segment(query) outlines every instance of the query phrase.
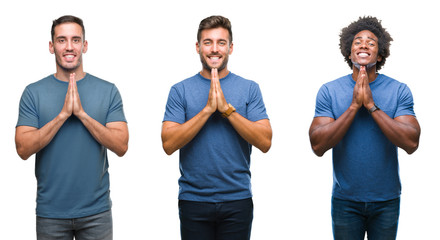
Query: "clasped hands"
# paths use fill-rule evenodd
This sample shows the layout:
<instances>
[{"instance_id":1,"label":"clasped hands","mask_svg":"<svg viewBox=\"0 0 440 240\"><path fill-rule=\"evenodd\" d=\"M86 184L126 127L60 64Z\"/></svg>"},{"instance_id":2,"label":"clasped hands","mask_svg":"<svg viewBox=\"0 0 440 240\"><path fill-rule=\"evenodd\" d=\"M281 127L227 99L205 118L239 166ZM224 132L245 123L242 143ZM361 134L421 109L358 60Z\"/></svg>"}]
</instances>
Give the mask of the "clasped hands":
<instances>
[{"instance_id":1,"label":"clasped hands","mask_svg":"<svg viewBox=\"0 0 440 240\"><path fill-rule=\"evenodd\" d=\"M82 106L79 95L75 78L75 73L71 73L70 75L68 88L67 91L63 108L62 109L60 114L66 119L70 117L72 114L78 117L79 117L85 113Z\"/></svg>"},{"instance_id":2,"label":"clasped hands","mask_svg":"<svg viewBox=\"0 0 440 240\"><path fill-rule=\"evenodd\" d=\"M207 104L205 107L206 110L212 114L213 113L217 110L221 113L222 113L226 112L229 108L228 103L227 103L221 88L217 68L212 68L211 71L211 82L208 100Z\"/></svg>"},{"instance_id":3,"label":"clasped hands","mask_svg":"<svg viewBox=\"0 0 440 240\"><path fill-rule=\"evenodd\" d=\"M357 78L355 86L353 90L353 94L352 107L353 105L356 109L360 109L363 105L366 109L370 109L374 106L374 102L371 90L369 84L369 80L367 72L365 66L360 66L359 72Z\"/></svg>"}]
</instances>

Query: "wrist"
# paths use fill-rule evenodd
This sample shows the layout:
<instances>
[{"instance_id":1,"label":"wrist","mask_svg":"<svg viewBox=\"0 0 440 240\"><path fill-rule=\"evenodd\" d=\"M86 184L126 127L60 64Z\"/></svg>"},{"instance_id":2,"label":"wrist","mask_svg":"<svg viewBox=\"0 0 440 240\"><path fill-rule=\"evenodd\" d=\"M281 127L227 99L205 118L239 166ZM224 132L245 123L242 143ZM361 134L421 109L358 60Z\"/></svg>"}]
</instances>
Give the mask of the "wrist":
<instances>
[{"instance_id":1,"label":"wrist","mask_svg":"<svg viewBox=\"0 0 440 240\"><path fill-rule=\"evenodd\" d=\"M370 114L371 114L376 111L381 109L375 104L370 108L367 108L369 113Z\"/></svg>"},{"instance_id":2,"label":"wrist","mask_svg":"<svg viewBox=\"0 0 440 240\"><path fill-rule=\"evenodd\" d=\"M70 116L71 114L66 113L62 111L62 113L61 111L58 115L58 118L62 121L66 121Z\"/></svg>"},{"instance_id":3,"label":"wrist","mask_svg":"<svg viewBox=\"0 0 440 240\"><path fill-rule=\"evenodd\" d=\"M226 105L228 106L228 108L224 113L223 111L222 115L224 118L228 118L232 113L236 111L236 109L230 104Z\"/></svg>"},{"instance_id":4,"label":"wrist","mask_svg":"<svg viewBox=\"0 0 440 240\"><path fill-rule=\"evenodd\" d=\"M75 116L81 121L85 120L88 116L86 112L84 111L80 111L77 113L75 113Z\"/></svg>"},{"instance_id":5,"label":"wrist","mask_svg":"<svg viewBox=\"0 0 440 240\"><path fill-rule=\"evenodd\" d=\"M375 106L377 105L373 102L370 102L366 104L365 103L365 107L368 111L369 110Z\"/></svg>"},{"instance_id":6,"label":"wrist","mask_svg":"<svg viewBox=\"0 0 440 240\"><path fill-rule=\"evenodd\" d=\"M230 109L230 106L233 106L227 103L226 102L223 106L218 108L218 111L222 114L223 114Z\"/></svg>"}]
</instances>

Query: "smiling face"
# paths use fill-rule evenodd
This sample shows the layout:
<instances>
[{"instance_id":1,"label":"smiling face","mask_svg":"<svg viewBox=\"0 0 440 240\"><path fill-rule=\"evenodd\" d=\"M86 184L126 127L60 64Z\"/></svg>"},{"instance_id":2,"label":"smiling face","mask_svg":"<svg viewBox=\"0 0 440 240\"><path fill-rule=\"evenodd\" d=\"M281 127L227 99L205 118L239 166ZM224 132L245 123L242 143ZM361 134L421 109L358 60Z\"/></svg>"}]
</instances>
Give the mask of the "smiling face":
<instances>
[{"instance_id":1,"label":"smiling face","mask_svg":"<svg viewBox=\"0 0 440 240\"><path fill-rule=\"evenodd\" d=\"M217 68L219 73L219 77L226 76L228 72L227 68L228 58L232 52L233 48L233 44L229 42L229 33L227 29L219 27L219 28L210 29L202 30L201 35L200 42L196 42L196 49L200 57L203 67L202 71L202 75L204 75L203 72L210 73L212 68Z\"/></svg>"},{"instance_id":2,"label":"smiling face","mask_svg":"<svg viewBox=\"0 0 440 240\"><path fill-rule=\"evenodd\" d=\"M350 59L355 67L359 68L359 66L374 66L377 62L382 60L382 57L378 55L379 48L378 47L378 38L371 32L367 30L364 30L356 34L352 43Z\"/></svg>"},{"instance_id":3,"label":"smiling face","mask_svg":"<svg viewBox=\"0 0 440 240\"><path fill-rule=\"evenodd\" d=\"M53 42L49 42L50 52L55 55L57 67L57 73L62 72L70 73L80 71L82 72L82 53L86 53L88 45L84 38L81 26L75 23L63 23L55 27L55 32L53 38Z\"/></svg>"}]
</instances>

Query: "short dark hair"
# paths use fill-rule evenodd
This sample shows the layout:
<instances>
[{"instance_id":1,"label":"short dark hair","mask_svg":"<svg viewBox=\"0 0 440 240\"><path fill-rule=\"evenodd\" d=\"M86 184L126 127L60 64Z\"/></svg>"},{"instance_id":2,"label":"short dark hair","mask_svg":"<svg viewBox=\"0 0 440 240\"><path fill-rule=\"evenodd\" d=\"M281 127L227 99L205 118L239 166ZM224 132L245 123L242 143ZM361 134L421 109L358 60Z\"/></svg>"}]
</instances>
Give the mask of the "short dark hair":
<instances>
[{"instance_id":1,"label":"short dark hair","mask_svg":"<svg viewBox=\"0 0 440 240\"><path fill-rule=\"evenodd\" d=\"M218 28L219 27L227 29L229 33L229 40L231 44L232 42L232 29L229 19L222 16L216 15L212 16L211 16L204 19L200 22L197 34L197 41L200 42L201 38L201 33L203 30L210 29Z\"/></svg>"},{"instance_id":2,"label":"short dark hair","mask_svg":"<svg viewBox=\"0 0 440 240\"><path fill-rule=\"evenodd\" d=\"M348 26L342 29L340 35L340 44L339 44L341 52L351 69L353 68L353 64L350 58L351 52L351 48L355 35L364 30L367 30L373 33L378 39L378 55L382 57L381 61L376 63L376 70L380 70L385 63L386 59L390 54L390 45L393 40L389 33L383 28L381 24L381 20L379 20L375 17L369 16L365 16L363 17L359 17L358 21L353 22Z\"/></svg>"},{"instance_id":3,"label":"short dark hair","mask_svg":"<svg viewBox=\"0 0 440 240\"><path fill-rule=\"evenodd\" d=\"M79 18L71 15L65 15L57 19L53 20L53 22L51 30L51 35L52 41L54 41L55 29L56 26L65 23L75 23L81 26L83 35L83 38L85 38L85 30L82 19ZM84 39L83 40L84 42Z\"/></svg>"}]
</instances>

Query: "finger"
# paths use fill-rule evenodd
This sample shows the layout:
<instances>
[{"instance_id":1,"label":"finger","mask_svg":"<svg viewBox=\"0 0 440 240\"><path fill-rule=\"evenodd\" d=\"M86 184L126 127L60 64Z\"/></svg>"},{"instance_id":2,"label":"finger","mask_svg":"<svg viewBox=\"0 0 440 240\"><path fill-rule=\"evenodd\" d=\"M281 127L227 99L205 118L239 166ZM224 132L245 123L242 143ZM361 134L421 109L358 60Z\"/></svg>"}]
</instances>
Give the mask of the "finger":
<instances>
[{"instance_id":1,"label":"finger","mask_svg":"<svg viewBox=\"0 0 440 240\"><path fill-rule=\"evenodd\" d=\"M217 68L212 68L211 71L211 76L212 80L218 80L218 72Z\"/></svg>"}]
</instances>

